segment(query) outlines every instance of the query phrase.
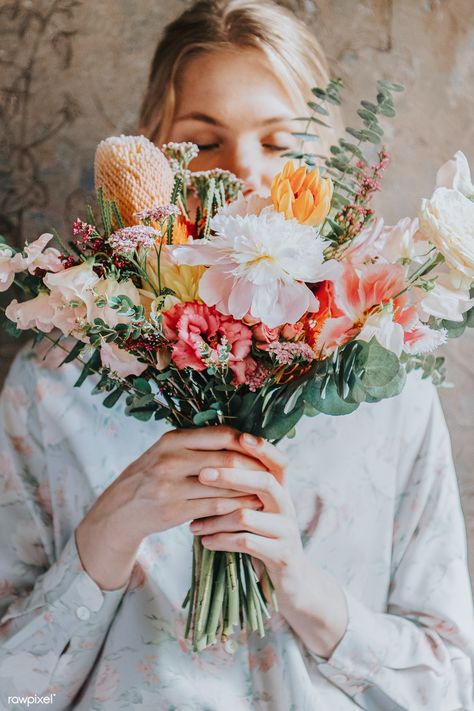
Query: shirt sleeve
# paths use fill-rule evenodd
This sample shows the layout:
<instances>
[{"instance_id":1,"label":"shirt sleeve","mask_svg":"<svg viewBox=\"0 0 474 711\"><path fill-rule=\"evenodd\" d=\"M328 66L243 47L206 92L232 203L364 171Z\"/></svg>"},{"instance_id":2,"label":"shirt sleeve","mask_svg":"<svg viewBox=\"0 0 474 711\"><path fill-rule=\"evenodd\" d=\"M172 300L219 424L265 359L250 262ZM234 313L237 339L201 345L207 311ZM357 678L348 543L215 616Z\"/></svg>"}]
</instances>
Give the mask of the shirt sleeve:
<instances>
[{"instance_id":1,"label":"shirt sleeve","mask_svg":"<svg viewBox=\"0 0 474 711\"><path fill-rule=\"evenodd\" d=\"M111 591L102 590L83 568L77 549L74 530L61 551L55 554L54 522L41 501L41 490L47 483L46 459L42 439L41 424L34 398L34 363L24 350L15 360L0 398L0 697L5 700L10 696L50 696L49 707L67 710L92 668L127 586Z\"/></svg>"},{"instance_id":2,"label":"shirt sleeve","mask_svg":"<svg viewBox=\"0 0 474 711\"><path fill-rule=\"evenodd\" d=\"M427 398L426 421L419 449L397 498L392 555L392 573L386 613L372 611L344 588L348 614L348 624L345 633L328 660L313 654L321 673L353 699L361 708L371 711L405 709L412 711L431 709L442 711L473 710L474 706L473 678L474 658L474 622L472 596L467 563L466 534L448 432L436 389L431 385L423 383L422 396Z\"/></svg>"}]
</instances>

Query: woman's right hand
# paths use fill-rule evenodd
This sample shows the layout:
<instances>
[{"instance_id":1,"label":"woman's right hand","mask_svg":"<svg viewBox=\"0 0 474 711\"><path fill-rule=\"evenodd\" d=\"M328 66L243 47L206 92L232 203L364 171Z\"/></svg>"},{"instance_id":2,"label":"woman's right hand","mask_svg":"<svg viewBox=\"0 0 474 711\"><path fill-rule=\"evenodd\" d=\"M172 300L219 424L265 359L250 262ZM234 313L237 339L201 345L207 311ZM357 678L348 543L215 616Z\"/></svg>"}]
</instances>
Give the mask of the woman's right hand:
<instances>
[{"instance_id":1,"label":"woman's right hand","mask_svg":"<svg viewBox=\"0 0 474 711\"><path fill-rule=\"evenodd\" d=\"M193 519L230 513L241 508L261 508L261 501L255 495L243 495L239 492L201 484L197 478L202 468L230 467L266 470L261 462L249 456L239 443L240 431L224 426L174 430L165 434L141 456L130 464L99 497L76 529L76 543L81 562L88 573L102 589L109 590L119 588L127 582L134 564L136 551L143 538L150 534L168 529Z\"/></svg>"}]
</instances>

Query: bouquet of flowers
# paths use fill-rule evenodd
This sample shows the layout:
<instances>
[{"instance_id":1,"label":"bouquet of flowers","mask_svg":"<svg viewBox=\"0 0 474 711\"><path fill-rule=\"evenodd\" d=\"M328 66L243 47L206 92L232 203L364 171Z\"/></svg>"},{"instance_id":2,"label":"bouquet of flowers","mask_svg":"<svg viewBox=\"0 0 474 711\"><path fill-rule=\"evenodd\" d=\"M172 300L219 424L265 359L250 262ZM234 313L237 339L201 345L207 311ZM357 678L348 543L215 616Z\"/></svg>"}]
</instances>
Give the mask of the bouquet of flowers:
<instances>
[{"instance_id":1,"label":"bouquet of flowers","mask_svg":"<svg viewBox=\"0 0 474 711\"><path fill-rule=\"evenodd\" d=\"M385 150L376 148L383 134L378 118L395 116L393 95L401 85L380 81L375 102L361 101L361 128L350 128L325 157L304 152L305 141L315 139L309 128L301 135L302 151L291 154L283 169L274 177L270 195L243 195L241 181L225 170L195 173L189 168L198 148L191 143L165 145L161 150L142 136L111 137L99 144L94 164L100 221L88 205L85 218L74 221L71 240L65 243L54 229L17 251L3 240L0 244L0 291L15 285L24 293L21 302L14 298L5 310L9 332L31 331L66 351L64 362L78 360L83 365L76 386L95 374L94 393L105 393L104 406L113 407L124 394L126 413L144 420L166 420L177 428L225 424L276 442L292 433L301 416L342 415L355 411L362 402L372 403L401 393L408 371L419 368L438 385L444 380L443 358L432 353L440 345L474 324L474 191L466 158L459 152L439 170L434 195L422 201L417 219L405 217L395 226L385 226L369 205L389 158ZM191 584L183 606L189 606L186 632L196 651L232 634L234 626L246 624L263 636L269 604L278 609L269 574L257 575L249 555L206 550L197 535L194 540ZM341 81L331 81L326 89L315 88L307 127L325 123L329 104L340 104Z\"/></svg>"}]
</instances>

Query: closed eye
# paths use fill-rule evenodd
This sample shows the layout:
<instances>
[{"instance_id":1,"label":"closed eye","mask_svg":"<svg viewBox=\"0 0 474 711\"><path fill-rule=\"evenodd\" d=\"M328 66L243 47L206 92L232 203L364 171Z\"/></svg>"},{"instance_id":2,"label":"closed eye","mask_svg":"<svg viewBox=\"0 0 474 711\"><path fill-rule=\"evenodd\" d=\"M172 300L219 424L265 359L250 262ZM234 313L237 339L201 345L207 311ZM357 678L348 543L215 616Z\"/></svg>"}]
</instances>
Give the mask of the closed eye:
<instances>
[{"instance_id":1,"label":"closed eye","mask_svg":"<svg viewBox=\"0 0 474 711\"><path fill-rule=\"evenodd\" d=\"M288 146L281 146L273 144L262 144L265 149L275 152L282 152L290 149Z\"/></svg>"},{"instance_id":2,"label":"closed eye","mask_svg":"<svg viewBox=\"0 0 474 711\"><path fill-rule=\"evenodd\" d=\"M215 150L219 147L219 143L212 143L208 144L197 144L199 151L202 152L208 151Z\"/></svg>"}]
</instances>

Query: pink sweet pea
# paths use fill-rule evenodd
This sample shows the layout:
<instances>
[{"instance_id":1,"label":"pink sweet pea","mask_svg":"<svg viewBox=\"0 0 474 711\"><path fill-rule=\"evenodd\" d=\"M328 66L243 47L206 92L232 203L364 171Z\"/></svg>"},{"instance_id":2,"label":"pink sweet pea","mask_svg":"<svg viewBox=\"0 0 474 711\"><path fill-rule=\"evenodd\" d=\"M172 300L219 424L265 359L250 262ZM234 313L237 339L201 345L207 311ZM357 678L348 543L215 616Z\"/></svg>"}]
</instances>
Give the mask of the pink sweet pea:
<instances>
[{"instance_id":1,"label":"pink sweet pea","mask_svg":"<svg viewBox=\"0 0 474 711\"><path fill-rule=\"evenodd\" d=\"M107 343L105 342L101 345L100 352L102 364L122 378L132 375L139 376L146 370L147 364L141 362L133 355L127 351L118 347L115 343Z\"/></svg>"}]
</instances>

